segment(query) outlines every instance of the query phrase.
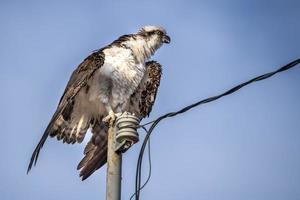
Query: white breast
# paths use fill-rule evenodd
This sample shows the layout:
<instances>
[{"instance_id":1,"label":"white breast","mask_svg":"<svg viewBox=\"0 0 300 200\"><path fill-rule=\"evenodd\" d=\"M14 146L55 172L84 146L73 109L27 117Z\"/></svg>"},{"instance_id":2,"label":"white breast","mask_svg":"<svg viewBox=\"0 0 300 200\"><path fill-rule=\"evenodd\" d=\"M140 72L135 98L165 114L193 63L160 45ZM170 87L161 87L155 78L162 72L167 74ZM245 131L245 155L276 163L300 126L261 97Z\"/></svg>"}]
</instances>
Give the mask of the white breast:
<instances>
[{"instance_id":1,"label":"white breast","mask_svg":"<svg viewBox=\"0 0 300 200\"><path fill-rule=\"evenodd\" d=\"M104 92L105 89L100 86L102 96L101 99L108 99L108 102L115 111L115 108L117 112L122 112L122 109L138 86L144 75L145 69L144 63L137 63L130 49L123 48L117 47L111 47L103 51L105 55L105 59L104 64L100 69L99 84L103 84L103 80L110 83L109 87L105 88L109 91Z\"/></svg>"}]
</instances>

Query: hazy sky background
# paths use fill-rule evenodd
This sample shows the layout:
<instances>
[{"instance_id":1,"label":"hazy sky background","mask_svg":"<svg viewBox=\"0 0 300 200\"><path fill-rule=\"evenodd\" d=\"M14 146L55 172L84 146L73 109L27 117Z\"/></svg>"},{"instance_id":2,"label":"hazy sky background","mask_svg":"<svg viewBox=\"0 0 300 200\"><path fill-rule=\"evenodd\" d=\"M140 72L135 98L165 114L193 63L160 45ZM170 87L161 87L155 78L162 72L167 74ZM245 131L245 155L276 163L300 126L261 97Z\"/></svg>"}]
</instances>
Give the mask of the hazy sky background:
<instances>
[{"instance_id":1,"label":"hazy sky background","mask_svg":"<svg viewBox=\"0 0 300 200\"><path fill-rule=\"evenodd\" d=\"M26 176L26 170L32 151L39 140L52 115L72 71L82 60L94 50L104 46L123 34L135 32L143 25L153 24L165 27L172 39L171 44L163 46L153 58L163 64L163 76L157 100L149 120L192 103L200 99L217 94L235 85L253 77L272 70L300 57L300 2L296 1L211 1L136 1L26 1L2 0L0 4L0 85L1 89L0 108L1 137L0 144L0 200L27 199L31 200L88 199L105 199L105 178L106 166L95 173L86 181L82 182L79 178L76 166L82 157L84 146L90 136L88 133L84 144L65 145L52 139L47 140L41 153L37 166ZM152 136L152 148L153 170L151 181L142 192L142 199L191 200L300 200L300 66L265 81L254 84L228 97L195 109L183 115L161 122ZM123 167L122 198L128 200L134 190L134 184L136 165L140 144L137 144L123 156ZM144 175L147 175L147 162L144 162Z\"/></svg>"}]
</instances>

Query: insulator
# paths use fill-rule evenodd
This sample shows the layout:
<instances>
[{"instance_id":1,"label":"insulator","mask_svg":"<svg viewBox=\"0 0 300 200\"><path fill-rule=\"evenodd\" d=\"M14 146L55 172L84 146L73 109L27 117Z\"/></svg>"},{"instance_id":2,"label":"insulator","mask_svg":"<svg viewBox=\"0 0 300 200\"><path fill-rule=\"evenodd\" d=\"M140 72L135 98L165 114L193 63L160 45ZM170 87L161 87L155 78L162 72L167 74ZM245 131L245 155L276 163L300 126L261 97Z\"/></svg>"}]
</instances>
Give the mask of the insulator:
<instances>
[{"instance_id":1,"label":"insulator","mask_svg":"<svg viewBox=\"0 0 300 200\"><path fill-rule=\"evenodd\" d=\"M116 127L117 131L116 132L116 136L115 141L116 139L116 151L124 152L128 150L132 145L139 141L139 136L137 130L138 124L139 126L140 119L134 115L127 112L123 112L116 120Z\"/></svg>"}]
</instances>

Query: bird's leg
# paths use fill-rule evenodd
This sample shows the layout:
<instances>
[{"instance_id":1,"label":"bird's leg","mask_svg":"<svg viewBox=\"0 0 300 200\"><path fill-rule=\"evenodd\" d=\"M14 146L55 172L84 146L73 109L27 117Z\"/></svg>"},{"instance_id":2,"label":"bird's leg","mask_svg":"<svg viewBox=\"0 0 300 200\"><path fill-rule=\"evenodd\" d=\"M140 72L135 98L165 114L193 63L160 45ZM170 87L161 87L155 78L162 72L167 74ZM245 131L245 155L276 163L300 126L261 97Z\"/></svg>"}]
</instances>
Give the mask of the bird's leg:
<instances>
[{"instance_id":1,"label":"bird's leg","mask_svg":"<svg viewBox=\"0 0 300 200\"><path fill-rule=\"evenodd\" d=\"M108 111L108 115L102 119L102 121L110 126L113 126L115 121L117 118L118 117L122 114L121 112L115 113L110 105L107 105L105 106L107 113Z\"/></svg>"},{"instance_id":2,"label":"bird's leg","mask_svg":"<svg viewBox=\"0 0 300 200\"><path fill-rule=\"evenodd\" d=\"M116 115L113 110L111 106L109 105L107 105L105 106L108 113L108 115L102 119L103 122L107 124L111 127L112 127L116 119Z\"/></svg>"}]
</instances>

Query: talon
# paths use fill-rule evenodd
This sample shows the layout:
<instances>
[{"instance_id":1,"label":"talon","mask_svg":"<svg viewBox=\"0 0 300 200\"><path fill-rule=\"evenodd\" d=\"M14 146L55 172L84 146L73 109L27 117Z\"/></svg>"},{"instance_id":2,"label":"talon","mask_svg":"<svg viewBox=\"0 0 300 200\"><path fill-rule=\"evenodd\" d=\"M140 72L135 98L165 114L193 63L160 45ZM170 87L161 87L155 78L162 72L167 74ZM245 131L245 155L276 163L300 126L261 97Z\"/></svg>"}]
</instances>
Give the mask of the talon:
<instances>
[{"instance_id":1,"label":"talon","mask_svg":"<svg viewBox=\"0 0 300 200\"><path fill-rule=\"evenodd\" d=\"M110 126L113 126L116 119L116 114L112 111L110 111L108 115L102 119L102 121Z\"/></svg>"},{"instance_id":2,"label":"talon","mask_svg":"<svg viewBox=\"0 0 300 200\"><path fill-rule=\"evenodd\" d=\"M102 119L102 121L106 124L110 126L113 126L117 118L121 116L123 114L121 113L115 113L111 111L107 116Z\"/></svg>"},{"instance_id":3,"label":"talon","mask_svg":"<svg viewBox=\"0 0 300 200\"><path fill-rule=\"evenodd\" d=\"M115 115L116 119L122 115L122 113L115 113Z\"/></svg>"}]
</instances>

